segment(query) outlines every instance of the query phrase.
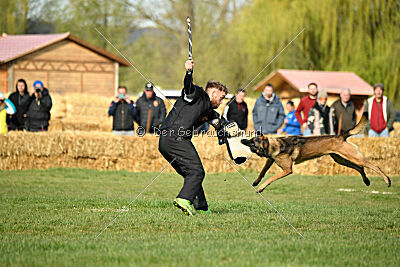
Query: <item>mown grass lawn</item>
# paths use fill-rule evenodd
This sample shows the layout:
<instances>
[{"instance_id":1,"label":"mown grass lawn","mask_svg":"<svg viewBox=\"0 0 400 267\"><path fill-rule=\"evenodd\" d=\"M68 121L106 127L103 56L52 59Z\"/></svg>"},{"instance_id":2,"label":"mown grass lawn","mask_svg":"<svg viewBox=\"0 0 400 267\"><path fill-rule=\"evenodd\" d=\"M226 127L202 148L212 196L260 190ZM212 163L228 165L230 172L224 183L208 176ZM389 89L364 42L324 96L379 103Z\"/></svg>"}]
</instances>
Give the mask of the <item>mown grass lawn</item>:
<instances>
[{"instance_id":1,"label":"mown grass lawn","mask_svg":"<svg viewBox=\"0 0 400 267\"><path fill-rule=\"evenodd\" d=\"M0 171L0 266L17 265L33 266L38 265L104 265L213 266L226 265L239 266L314 265L341 265L398 266L400 262L400 177L392 177L392 187L388 189L381 178L371 176L371 187L366 187L359 176L304 176L292 175L273 184L262 194L270 201L296 226L306 239L302 239L293 230L237 173L207 174L204 185L213 214L186 217L171 204L182 183L182 179L174 173L163 173L97 240L93 239L118 213L123 206L126 206L158 173L133 173L125 171L99 171L76 169L50 169L52 170ZM256 172L241 172L251 181L257 176Z\"/></svg>"}]
</instances>

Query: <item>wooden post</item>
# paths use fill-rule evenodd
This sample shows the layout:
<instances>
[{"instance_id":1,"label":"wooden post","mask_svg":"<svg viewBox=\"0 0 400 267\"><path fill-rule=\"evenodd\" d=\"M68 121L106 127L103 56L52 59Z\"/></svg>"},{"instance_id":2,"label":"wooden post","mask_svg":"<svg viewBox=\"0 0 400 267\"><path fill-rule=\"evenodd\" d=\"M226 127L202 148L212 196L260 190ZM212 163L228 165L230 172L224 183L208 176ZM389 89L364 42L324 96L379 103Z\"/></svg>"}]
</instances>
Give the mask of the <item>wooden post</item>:
<instances>
[{"instance_id":1,"label":"wooden post","mask_svg":"<svg viewBox=\"0 0 400 267\"><path fill-rule=\"evenodd\" d=\"M8 81L6 83L6 93L8 92L12 92L13 88L12 88L14 83L13 78L13 66L12 62L9 62L8 73Z\"/></svg>"},{"instance_id":2,"label":"wooden post","mask_svg":"<svg viewBox=\"0 0 400 267\"><path fill-rule=\"evenodd\" d=\"M114 62L114 95L118 94L117 93L118 88L119 84L119 64L118 62Z\"/></svg>"},{"instance_id":3,"label":"wooden post","mask_svg":"<svg viewBox=\"0 0 400 267\"><path fill-rule=\"evenodd\" d=\"M46 84L48 89L50 89L49 80L49 74L47 70L46 73Z\"/></svg>"},{"instance_id":4,"label":"wooden post","mask_svg":"<svg viewBox=\"0 0 400 267\"><path fill-rule=\"evenodd\" d=\"M83 93L83 72L81 72L80 75L80 93Z\"/></svg>"}]
</instances>

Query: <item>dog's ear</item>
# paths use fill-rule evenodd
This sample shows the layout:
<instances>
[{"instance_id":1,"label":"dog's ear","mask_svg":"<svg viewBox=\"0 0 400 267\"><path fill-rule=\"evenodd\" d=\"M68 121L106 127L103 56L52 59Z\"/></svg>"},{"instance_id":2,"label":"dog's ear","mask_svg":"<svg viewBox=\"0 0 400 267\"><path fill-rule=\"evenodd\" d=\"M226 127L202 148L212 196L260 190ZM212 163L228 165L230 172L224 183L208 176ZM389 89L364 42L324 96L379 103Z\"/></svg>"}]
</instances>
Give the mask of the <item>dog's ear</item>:
<instances>
[{"instance_id":1,"label":"dog's ear","mask_svg":"<svg viewBox=\"0 0 400 267\"><path fill-rule=\"evenodd\" d=\"M250 147L251 145L251 140L245 139L241 139L241 142L242 144Z\"/></svg>"}]
</instances>

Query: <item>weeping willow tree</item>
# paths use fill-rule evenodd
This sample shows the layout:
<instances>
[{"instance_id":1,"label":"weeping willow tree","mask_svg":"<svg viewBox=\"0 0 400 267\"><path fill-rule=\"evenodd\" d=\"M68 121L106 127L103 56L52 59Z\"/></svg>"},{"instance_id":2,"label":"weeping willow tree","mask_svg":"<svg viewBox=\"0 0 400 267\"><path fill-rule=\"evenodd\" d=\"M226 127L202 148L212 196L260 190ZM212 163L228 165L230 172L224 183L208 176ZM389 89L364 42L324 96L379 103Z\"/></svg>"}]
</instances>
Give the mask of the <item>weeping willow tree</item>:
<instances>
[{"instance_id":1,"label":"weeping willow tree","mask_svg":"<svg viewBox=\"0 0 400 267\"><path fill-rule=\"evenodd\" d=\"M400 99L400 1L396 0L349 0L339 1L329 0L327 1L309 1L307 6L302 11L303 15L312 14L312 16L307 16L304 23L309 29L302 40L302 47L309 55L315 65L324 70L333 70L354 71L371 84L382 82L386 88L386 94L399 105Z\"/></svg>"},{"instance_id":2,"label":"weeping willow tree","mask_svg":"<svg viewBox=\"0 0 400 267\"><path fill-rule=\"evenodd\" d=\"M303 28L306 30L262 73L261 78L276 68L286 68L345 71L354 71L371 84L378 82L384 83L387 95L400 107L400 0L307 0L259 0L247 5L229 27L221 41L218 45L226 49L216 49L221 52L219 60L225 59L225 63L230 67L229 72L221 73L223 77L231 82L232 86L237 87L243 85L269 62L269 60ZM253 84L261 80L257 78Z\"/></svg>"}]
</instances>

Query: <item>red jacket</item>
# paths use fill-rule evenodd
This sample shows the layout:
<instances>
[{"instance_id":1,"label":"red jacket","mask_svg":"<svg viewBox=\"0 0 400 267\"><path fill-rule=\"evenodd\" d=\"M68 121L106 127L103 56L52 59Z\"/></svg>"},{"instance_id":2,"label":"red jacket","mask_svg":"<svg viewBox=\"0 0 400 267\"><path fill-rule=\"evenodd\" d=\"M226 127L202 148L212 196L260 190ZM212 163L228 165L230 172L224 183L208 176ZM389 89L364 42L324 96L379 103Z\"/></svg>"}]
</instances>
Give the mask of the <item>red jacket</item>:
<instances>
[{"instance_id":1,"label":"red jacket","mask_svg":"<svg viewBox=\"0 0 400 267\"><path fill-rule=\"evenodd\" d=\"M316 99L311 99L309 95L302 98L295 112L295 115L300 124L302 125L305 123L307 123L308 117L309 112L316 102ZM303 112L303 116L302 118L301 112Z\"/></svg>"},{"instance_id":2,"label":"red jacket","mask_svg":"<svg viewBox=\"0 0 400 267\"><path fill-rule=\"evenodd\" d=\"M371 115L370 118L370 123L371 129L377 133L381 133L386 127L387 126L383 112L383 100L378 106L378 104L375 97L373 100Z\"/></svg>"}]
</instances>

